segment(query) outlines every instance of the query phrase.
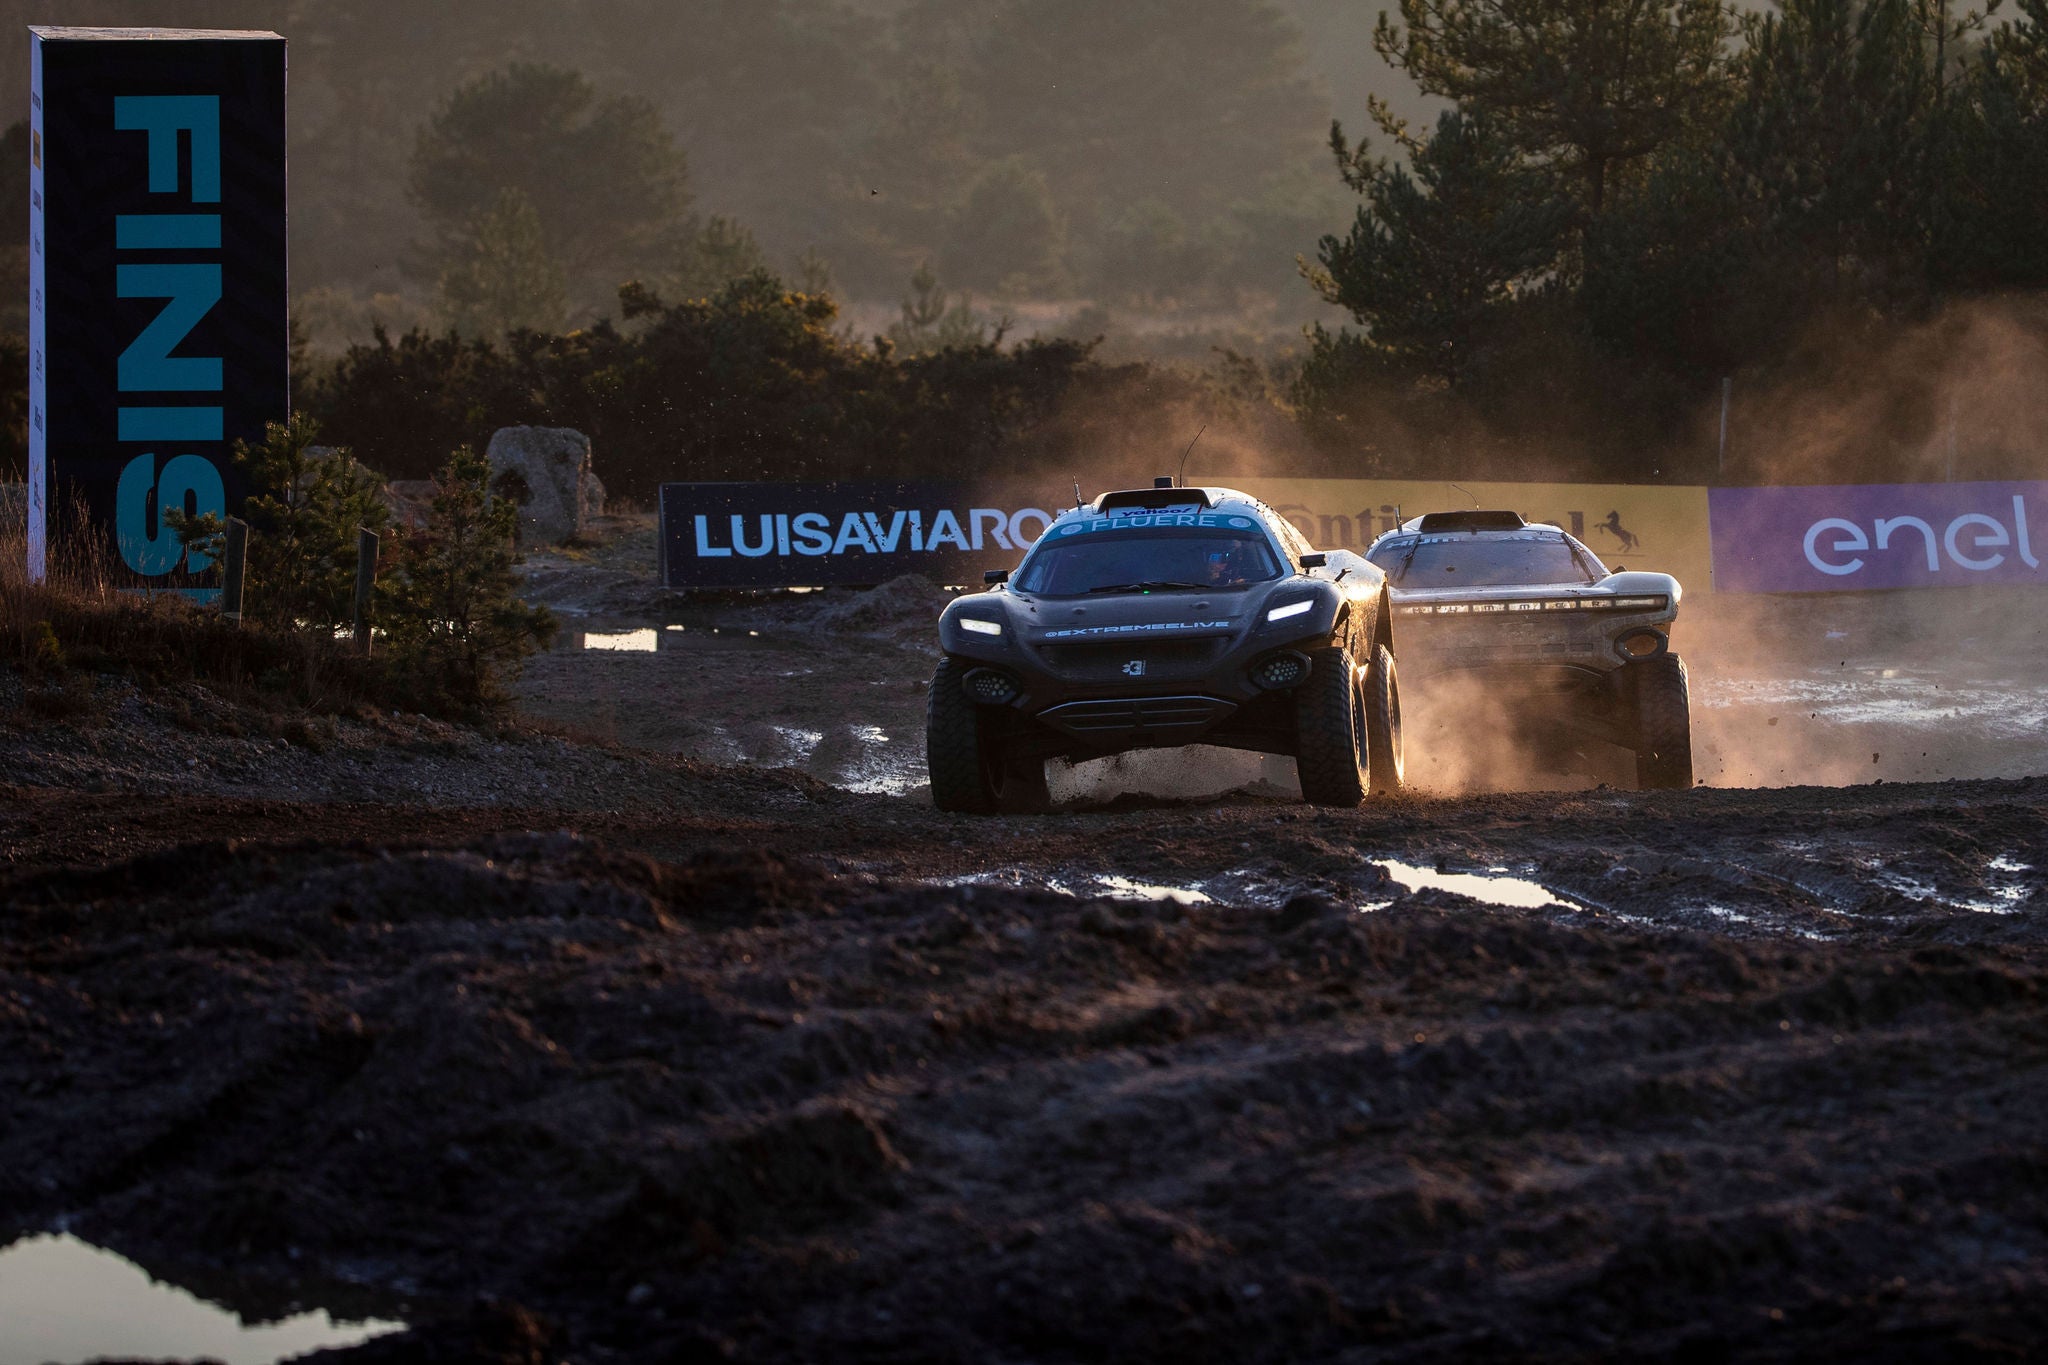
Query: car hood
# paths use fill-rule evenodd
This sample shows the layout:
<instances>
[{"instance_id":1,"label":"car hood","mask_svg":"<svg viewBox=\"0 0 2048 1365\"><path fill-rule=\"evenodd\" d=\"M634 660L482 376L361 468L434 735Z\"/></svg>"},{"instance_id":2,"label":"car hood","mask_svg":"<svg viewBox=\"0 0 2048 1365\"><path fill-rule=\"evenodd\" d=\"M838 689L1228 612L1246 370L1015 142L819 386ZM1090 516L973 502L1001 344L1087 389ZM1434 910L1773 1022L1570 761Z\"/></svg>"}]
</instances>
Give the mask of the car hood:
<instances>
[{"instance_id":1,"label":"car hood","mask_svg":"<svg viewBox=\"0 0 2048 1365\"><path fill-rule=\"evenodd\" d=\"M940 621L941 643L946 650L970 649L982 655L1004 643L1057 644L1124 639L1200 638L1206 636L1236 636L1260 627L1264 612L1298 598L1313 600L1317 606L1300 620L1301 634L1328 628L1340 598L1329 583L1302 574L1232 590L1157 590L1147 593L1107 593L1078 597L1042 597L1001 588L958 598L947 606ZM999 622L1003 630L999 637L963 633L962 620Z\"/></svg>"},{"instance_id":2,"label":"car hood","mask_svg":"<svg viewBox=\"0 0 2048 1365\"><path fill-rule=\"evenodd\" d=\"M1098 594L1083 598L1035 598L1018 595L1013 599L1012 615L1031 637L1052 641L1132 634L1226 633L1243 624L1285 579L1230 591L1165 590L1133 594Z\"/></svg>"}]
</instances>

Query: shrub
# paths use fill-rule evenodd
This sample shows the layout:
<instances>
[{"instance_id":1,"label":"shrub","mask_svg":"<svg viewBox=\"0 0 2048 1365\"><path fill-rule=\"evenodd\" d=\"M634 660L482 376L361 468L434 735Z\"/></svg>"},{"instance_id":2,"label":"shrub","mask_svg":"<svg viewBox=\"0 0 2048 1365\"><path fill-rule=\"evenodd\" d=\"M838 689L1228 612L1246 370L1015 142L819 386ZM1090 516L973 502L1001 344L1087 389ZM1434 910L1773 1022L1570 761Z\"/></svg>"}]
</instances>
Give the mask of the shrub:
<instances>
[{"instance_id":1,"label":"shrub","mask_svg":"<svg viewBox=\"0 0 2048 1365\"><path fill-rule=\"evenodd\" d=\"M401 538L400 570L379 605L388 645L387 662L398 685L413 687L426 702L475 709L503 704L502 674L551 640L556 626L546 607L529 607L515 596L513 541L518 511L512 500L488 496L489 463L467 446L456 451L438 478L427 527Z\"/></svg>"},{"instance_id":2,"label":"shrub","mask_svg":"<svg viewBox=\"0 0 2048 1365\"><path fill-rule=\"evenodd\" d=\"M612 494L646 502L666 480L953 477L970 464L992 465L1067 402L1129 385L1130 374L1095 363L1090 342L1030 341L1005 349L989 339L910 357L855 343L836 332L838 307L827 297L788 290L773 276L757 270L710 295L670 304L638 284L621 290L625 327L606 322L560 336L516 332L502 345L416 331L350 348L309 400L324 429L392 477L427 478L456 445L483 446L499 426L529 423L576 428L592 438L600 473Z\"/></svg>"},{"instance_id":3,"label":"shrub","mask_svg":"<svg viewBox=\"0 0 2048 1365\"><path fill-rule=\"evenodd\" d=\"M512 498L490 496L488 463L468 447L460 447L438 474L429 527L407 534L388 530L380 478L364 469L347 449L316 449L317 425L303 413L269 425L261 445L236 444L235 462L252 490L242 508L250 529L244 596L244 616L266 634L298 641L309 680L324 660L346 660L345 672L378 698L436 714L473 714L503 706L505 674L553 637L551 614L518 601L512 572L517 508ZM338 633L353 626L359 531L384 532L371 615L387 644L373 661L336 645ZM191 518L172 513L173 522L186 546L216 556L224 527L217 515ZM263 688L277 685L274 667L250 673Z\"/></svg>"}]
</instances>

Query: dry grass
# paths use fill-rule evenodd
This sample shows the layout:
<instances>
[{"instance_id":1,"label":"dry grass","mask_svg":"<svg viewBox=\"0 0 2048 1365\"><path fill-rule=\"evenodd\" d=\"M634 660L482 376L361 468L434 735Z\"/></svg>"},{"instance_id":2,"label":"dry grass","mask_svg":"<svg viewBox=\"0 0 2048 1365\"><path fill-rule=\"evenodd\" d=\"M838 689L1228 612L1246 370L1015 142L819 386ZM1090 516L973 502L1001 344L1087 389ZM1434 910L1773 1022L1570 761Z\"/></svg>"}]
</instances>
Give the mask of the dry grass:
<instances>
[{"instance_id":1,"label":"dry grass","mask_svg":"<svg viewBox=\"0 0 2048 1365\"><path fill-rule=\"evenodd\" d=\"M354 656L345 643L248 623L236 625L174 593L122 591L104 553L64 537L54 542L44 583L28 582L25 527L20 510L0 504L0 667L12 667L23 679L26 708L32 715L59 720L91 711L94 674L115 673L149 686L196 681L232 698L295 710L334 713L382 703L390 682L374 662Z\"/></svg>"}]
</instances>

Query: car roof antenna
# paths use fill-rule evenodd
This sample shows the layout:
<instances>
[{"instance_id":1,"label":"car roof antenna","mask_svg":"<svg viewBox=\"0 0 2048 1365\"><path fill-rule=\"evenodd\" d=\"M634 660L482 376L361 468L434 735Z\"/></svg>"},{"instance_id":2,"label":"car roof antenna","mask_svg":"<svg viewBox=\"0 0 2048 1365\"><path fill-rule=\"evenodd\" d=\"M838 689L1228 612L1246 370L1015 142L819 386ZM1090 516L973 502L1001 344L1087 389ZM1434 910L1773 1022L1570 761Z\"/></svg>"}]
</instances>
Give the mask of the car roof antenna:
<instances>
[{"instance_id":1,"label":"car roof antenna","mask_svg":"<svg viewBox=\"0 0 2048 1365\"><path fill-rule=\"evenodd\" d=\"M1083 502L1081 491L1077 480L1073 480L1073 489L1075 501L1075 511L1082 510Z\"/></svg>"},{"instance_id":2,"label":"car roof antenna","mask_svg":"<svg viewBox=\"0 0 2048 1365\"><path fill-rule=\"evenodd\" d=\"M1183 454L1180 464L1177 486L1185 488L1185 470L1188 458L1194 447L1206 430L1206 423L1204 423L1191 440Z\"/></svg>"},{"instance_id":3,"label":"car roof antenna","mask_svg":"<svg viewBox=\"0 0 2048 1365\"><path fill-rule=\"evenodd\" d=\"M1480 503L1476 495L1461 485L1453 483L1449 485L1472 499L1474 509L1479 508ZM1478 527L1468 528L1469 534L1476 536Z\"/></svg>"}]
</instances>

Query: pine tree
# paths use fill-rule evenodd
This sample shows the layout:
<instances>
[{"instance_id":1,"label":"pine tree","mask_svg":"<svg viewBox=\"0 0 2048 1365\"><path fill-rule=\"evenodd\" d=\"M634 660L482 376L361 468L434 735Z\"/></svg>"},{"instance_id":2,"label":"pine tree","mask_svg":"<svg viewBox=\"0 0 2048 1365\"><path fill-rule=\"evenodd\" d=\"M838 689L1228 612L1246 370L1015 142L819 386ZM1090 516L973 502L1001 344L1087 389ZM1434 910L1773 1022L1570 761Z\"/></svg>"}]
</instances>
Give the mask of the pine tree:
<instances>
[{"instance_id":1,"label":"pine tree","mask_svg":"<svg viewBox=\"0 0 2048 1365\"><path fill-rule=\"evenodd\" d=\"M556 630L552 615L543 607L529 607L518 598L514 573L517 507L510 499L488 496L489 463L467 446L454 452L438 479L426 528L404 538L400 572L386 582L390 608L382 615L390 656L402 674L410 674L423 692L439 693L468 706L490 706L502 700L501 682L504 671L549 642Z\"/></svg>"},{"instance_id":2,"label":"pine tree","mask_svg":"<svg viewBox=\"0 0 2048 1365\"><path fill-rule=\"evenodd\" d=\"M1323 237L1311 279L1326 300L1344 307L1366 328L1365 351L1398 370L1428 374L1454 386L1469 372L1490 318L1518 295L1538 283L1556 260L1570 214L1570 204L1547 193L1543 179L1523 166L1518 152L1489 120L1451 110L1441 114L1435 133L1415 152L1412 171L1348 146L1340 127L1332 127L1332 145L1346 181L1365 199L1346 238Z\"/></svg>"},{"instance_id":3,"label":"pine tree","mask_svg":"<svg viewBox=\"0 0 2048 1365\"><path fill-rule=\"evenodd\" d=\"M1591 218L1604 213L1620 183L1637 176L1654 153L1708 127L1726 89L1724 45L1734 29L1722 0L1400 0L1401 26L1381 13L1374 46L1390 64L1412 76L1425 93L1453 99L1462 112L1487 118L1508 144L1560 175ZM1402 125L1380 105L1375 111L1384 129L1399 134Z\"/></svg>"},{"instance_id":4,"label":"pine tree","mask_svg":"<svg viewBox=\"0 0 2048 1365\"><path fill-rule=\"evenodd\" d=\"M475 224L465 248L443 272L439 281L440 308L449 325L466 335L488 337L521 328L544 332L560 325L567 306L563 274L550 256L538 214L522 190L507 187Z\"/></svg>"},{"instance_id":5,"label":"pine tree","mask_svg":"<svg viewBox=\"0 0 2048 1365\"><path fill-rule=\"evenodd\" d=\"M963 294L956 299L942 286L929 261L922 263L910 282L911 291L900 303L901 320L888 328L886 335L896 355L919 356L949 349L978 347L990 342L990 324L975 316L970 297ZM1008 323L995 323L995 339L999 342Z\"/></svg>"}]
</instances>

